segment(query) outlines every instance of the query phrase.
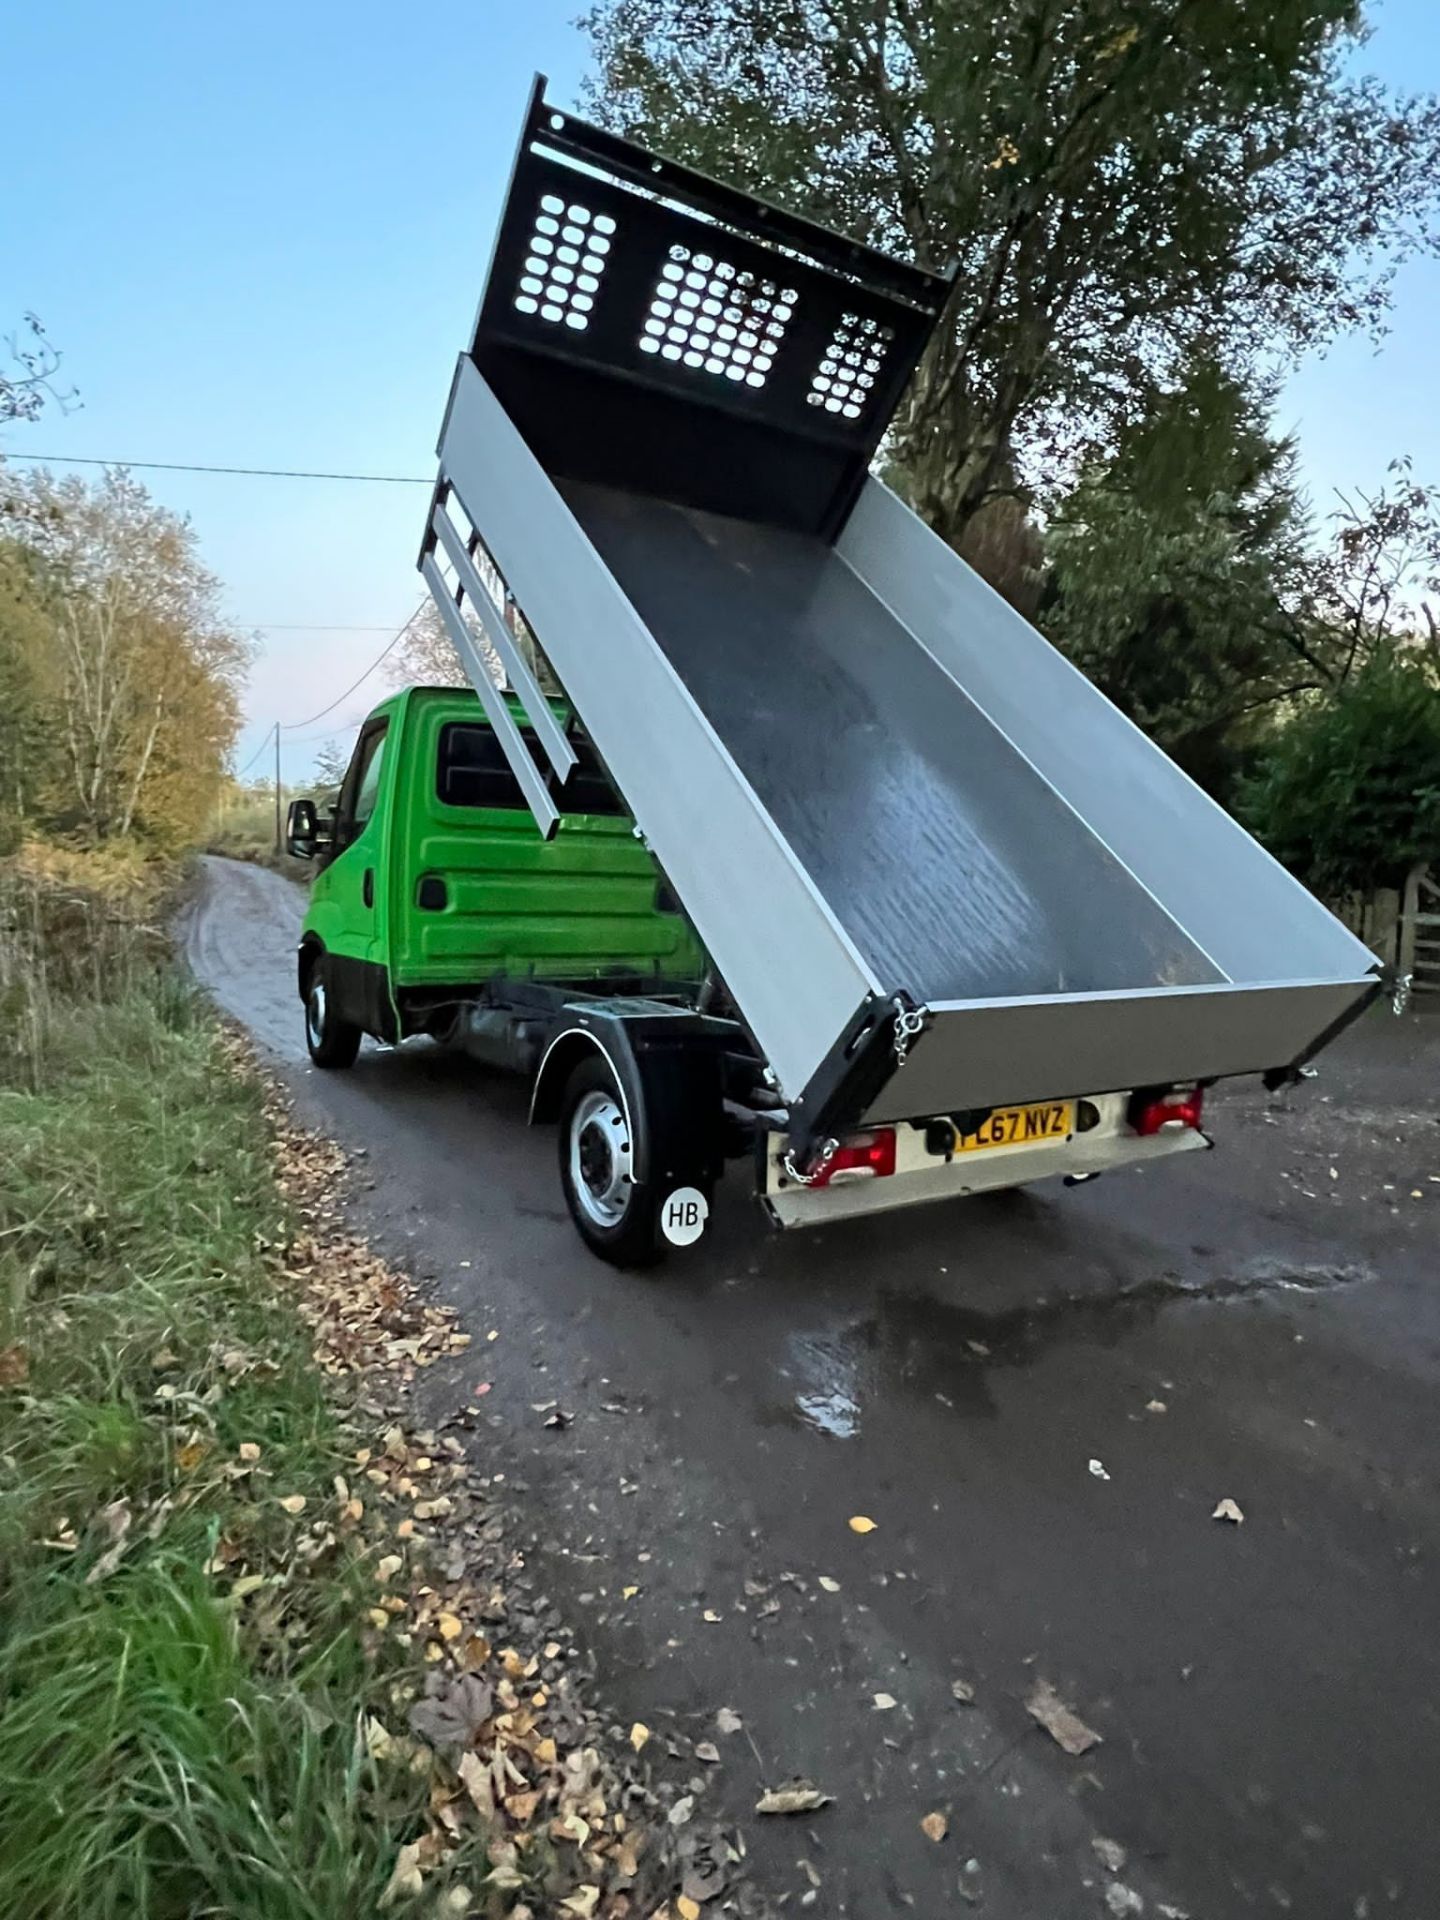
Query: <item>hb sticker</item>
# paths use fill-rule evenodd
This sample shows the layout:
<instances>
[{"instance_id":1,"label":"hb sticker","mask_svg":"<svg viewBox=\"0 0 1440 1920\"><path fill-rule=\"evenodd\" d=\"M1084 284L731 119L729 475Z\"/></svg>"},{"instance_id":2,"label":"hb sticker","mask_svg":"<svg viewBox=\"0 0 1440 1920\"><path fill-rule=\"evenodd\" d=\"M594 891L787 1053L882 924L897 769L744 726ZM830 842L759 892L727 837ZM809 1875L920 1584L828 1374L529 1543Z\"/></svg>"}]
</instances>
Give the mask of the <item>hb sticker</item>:
<instances>
[{"instance_id":1,"label":"hb sticker","mask_svg":"<svg viewBox=\"0 0 1440 1920\"><path fill-rule=\"evenodd\" d=\"M687 1186L674 1190L664 1202L661 1212L661 1226L665 1239L675 1246L688 1246L698 1240L703 1232L708 1218L709 1204L704 1195L696 1188Z\"/></svg>"}]
</instances>

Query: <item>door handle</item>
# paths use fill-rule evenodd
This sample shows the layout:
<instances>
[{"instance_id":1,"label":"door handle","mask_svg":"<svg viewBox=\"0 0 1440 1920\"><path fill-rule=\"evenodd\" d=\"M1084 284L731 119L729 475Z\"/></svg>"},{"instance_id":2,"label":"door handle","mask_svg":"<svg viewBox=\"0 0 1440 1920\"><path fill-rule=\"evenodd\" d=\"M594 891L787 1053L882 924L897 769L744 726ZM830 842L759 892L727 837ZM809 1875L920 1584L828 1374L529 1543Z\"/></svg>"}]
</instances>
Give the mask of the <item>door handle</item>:
<instances>
[{"instance_id":1,"label":"door handle","mask_svg":"<svg viewBox=\"0 0 1440 1920\"><path fill-rule=\"evenodd\" d=\"M374 906L374 869L366 869L363 876L362 889L363 904L368 908Z\"/></svg>"}]
</instances>

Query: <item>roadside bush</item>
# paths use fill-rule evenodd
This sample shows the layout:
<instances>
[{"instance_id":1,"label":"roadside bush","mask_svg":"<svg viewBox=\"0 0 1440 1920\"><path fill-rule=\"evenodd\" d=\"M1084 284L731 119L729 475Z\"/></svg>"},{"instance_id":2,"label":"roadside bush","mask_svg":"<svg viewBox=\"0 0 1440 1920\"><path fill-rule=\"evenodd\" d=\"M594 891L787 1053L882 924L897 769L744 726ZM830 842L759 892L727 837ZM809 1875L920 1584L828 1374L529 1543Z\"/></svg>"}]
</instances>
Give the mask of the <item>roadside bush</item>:
<instances>
[{"instance_id":1,"label":"roadside bush","mask_svg":"<svg viewBox=\"0 0 1440 1920\"><path fill-rule=\"evenodd\" d=\"M1398 883L1414 864L1440 856L1440 690L1422 660L1388 648L1374 657L1339 691L1300 709L1274 739L1262 770L1244 785L1240 798L1241 817L1275 856L1315 890L1328 897Z\"/></svg>"}]
</instances>

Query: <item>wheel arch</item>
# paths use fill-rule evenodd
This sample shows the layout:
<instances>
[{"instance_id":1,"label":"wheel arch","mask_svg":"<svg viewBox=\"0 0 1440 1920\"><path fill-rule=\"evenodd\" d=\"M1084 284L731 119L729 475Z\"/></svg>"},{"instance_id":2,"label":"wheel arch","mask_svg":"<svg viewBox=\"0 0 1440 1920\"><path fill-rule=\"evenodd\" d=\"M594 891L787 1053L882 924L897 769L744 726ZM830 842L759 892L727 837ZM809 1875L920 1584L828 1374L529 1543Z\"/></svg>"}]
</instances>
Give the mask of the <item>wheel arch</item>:
<instances>
[{"instance_id":1,"label":"wheel arch","mask_svg":"<svg viewBox=\"0 0 1440 1920\"><path fill-rule=\"evenodd\" d=\"M600 1037L588 1028L572 1026L556 1034L548 1044L537 1068L532 1088L529 1115L529 1123L554 1123L559 1120L565 1086L577 1065L592 1053L605 1061L616 1081L627 1121L634 1139L637 1102L634 1098L633 1062L627 1059L622 1063Z\"/></svg>"},{"instance_id":2,"label":"wheel arch","mask_svg":"<svg viewBox=\"0 0 1440 1920\"><path fill-rule=\"evenodd\" d=\"M314 933L305 933L297 946L297 984L299 997L303 1004L308 998L314 966L325 951L323 942Z\"/></svg>"}]
</instances>

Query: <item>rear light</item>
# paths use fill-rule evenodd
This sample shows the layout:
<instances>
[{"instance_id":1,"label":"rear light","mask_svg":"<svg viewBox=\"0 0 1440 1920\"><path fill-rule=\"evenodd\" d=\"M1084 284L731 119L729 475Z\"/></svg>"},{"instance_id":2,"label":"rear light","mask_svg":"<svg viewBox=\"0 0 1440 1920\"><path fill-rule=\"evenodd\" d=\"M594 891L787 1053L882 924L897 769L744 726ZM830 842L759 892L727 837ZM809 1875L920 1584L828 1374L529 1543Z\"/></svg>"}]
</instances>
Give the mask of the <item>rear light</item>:
<instances>
[{"instance_id":1,"label":"rear light","mask_svg":"<svg viewBox=\"0 0 1440 1920\"><path fill-rule=\"evenodd\" d=\"M873 1132L851 1136L841 1143L830 1160L814 1177L812 1183L813 1187L824 1187L839 1179L845 1181L894 1175L896 1168L896 1134L894 1128L882 1128Z\"/></svg>"},{"instance_id":2,"label":"rear light","mask_svg":"<svg viewBox=\"0 0 1440 1920\"><path fill-rule=\"evenodd\" d=\"M1138 1135L1147 1136L1184 1130L1199 1130L1202 1116L1203 1090L1196 1088L1174 1089L1157 1094L1150 1092L1135 1095L1131 1101L1129 1115L1130 1125Z\"/></svg>"}]
</instances>

